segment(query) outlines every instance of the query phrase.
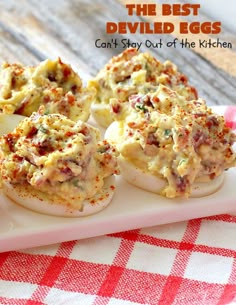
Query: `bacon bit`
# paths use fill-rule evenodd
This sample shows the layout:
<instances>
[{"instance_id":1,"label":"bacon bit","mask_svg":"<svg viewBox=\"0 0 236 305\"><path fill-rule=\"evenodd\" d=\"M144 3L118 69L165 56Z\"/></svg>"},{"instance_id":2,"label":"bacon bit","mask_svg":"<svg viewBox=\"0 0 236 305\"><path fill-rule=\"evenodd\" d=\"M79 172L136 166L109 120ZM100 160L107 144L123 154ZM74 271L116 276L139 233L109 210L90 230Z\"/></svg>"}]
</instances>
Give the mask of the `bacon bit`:
<instances>
[{"instance_id":1,"label":"bacon bit","mask_svg":"<svg viewBox=\"0 0 236 305\"><path fill-rule=\"evenodd\" d=\"M136 66L135 64L133 71L138 71L142 69L142 65L141 64L137 64Z\"/></svg>"},{"instance_id":2,"label":"bacon bit","mask_svg":"<svg viewBox=\"0 0 236 305\"><path fill-rule=\"evenodd\" d=\"M194 148L198 148L201 144L205 142L206 139L204 138L206 138L203 132L199 130L197 130L197 131L193 137L194 143L193 142Z\"/></svg>"},{"instance_id":3,"label":"bacon bit","mask_svg":"<svg viewBox=\"0 0 236 305\"><path fill-rule=\"evenodd\" d=\"M149 133L147 139L146 143L149 145L154 145L158 147L159 147L160 143L157 139L154 133Z\"/></svg>"},{"instance_id":4,"label":"bacon bit","mask_svg":"<svg viewBox=\"0 0 236 305\"><path fill-rule=\"evenodd\" d=\"M154 108L153 104L152 104L150 95L146 95L146 96L143 100L144 105L150 107Z\"/></svg>"},{"instance_id":5,"label":"bacon bit","mask_svg":"<svg viewBox=\"0 0 236 305\"><path fill-rule=\"evenodd\" d=\"M182 83L187 84L188 80L186 76L183 74L181 74L179 78L179 79Z\"/></svg>"},{"instance_id":6,"label":"bacon bit","mask_svg":"<svg viewBox=\"0 0 236 305\"><path fill-rule=\"evenodd\" d=\"M96 202L94 199L90 201L90 202L93 206Z\"/></svg>"},{"instance_id":7,"label":"bacon bit","mask_svg":"<svg viewBox=\"0 0 236 305\"><path fill-rule=\"evenodd\" d=\"M116 187L113 185L111 185L110 188L113 192L114 191Z\"/></svg>"},{"instance_id":8,"label":"bacon bit","mask_svg":"<svg viewBox=\"0 0 236 305\"><path fill-rule=\"evenodd\" d=\"M59 56L58 59L59 64L63 65L64 64Z\"/></svg>"},{"instance_id":9,"label":"bacon bit","mask_svg":"<svg viewBox=\"0 0 236 305\"><path fill-rule=\"evenodd\" d=\"M191 91L197 101L198 97L198 94L196 88L190 86L190 93Z\"/></svg>"},{"instance_id":10,"label":"bacon bit","mask_svg":"<svg viewBox=\"0 0 236 305\"><path fill-rule=\"evenodd\" d=\"M126 81L126 80L131 78L131 75L126 75L128 76L121 76L116 79L116 83L118 83Z\"/></svg>"},{"instance_id":11,"label":"bacon bit","mask_svg":"<svg viewBox=\"0 0 236 305\"><path fill-rule=\"evenodd\" d=\"M48 73L48 78L51 82L55 82L56 81L56 77L55 72L51 71Z\"/></svg>"},{"instance_id":12,"label":"bacon bit","mask_svg":"<svg viewBox=\"0 0 236 305\"><path fill-rule=\"evenodd\" d=\"M73 172L72 171L69 167L66 167L60 170L63 174L64 174L68 176L73 176Z\"/></svg>"},{"instance_id":13,"label":"bacon bit","mask_svg":"<svg viewBox=\"0 0 236 305\"><path fill-rule=\"evenodd\" d=\"M66 132L65 136L69 137L75 135L75 132L67 131L69 132Z\"/></svg>"},{"instance_id":14,"label":"bacon bit","mask_svg":"<svg viewBox=\"0 0 236 305\"><path fill-rule=\"evenodd\" d=\"M72 106L73 106L75 101L75 97L73 95L69 94L67 95L68 103Z\"/></svg>"},{"instance_id":15,"label":"bacon bit","mask_svg":"<svg viewBox=\"0 0 236 305\"><path fill-rule=\"evenodd\" d=\"M152 65L154 63L156 67L158 67L162 64L155 58L153 58Z\"/></svg>"},{"instance_id":16,"label":"bacon bit","mask_svg":"<svg viewBox=\"0 0 236 305\"><path fill-rule=\"evenodd\" d=\"M18 172L19 174L19 169L14 169L12 173L14 179L16 179Z\"/></svg>"},{"instance_id":17,"label":"bacon bit","mask_svg":"<svg viewBox=\"0 0 236 305\"><path fill-rule=\"evenodd\" d=\"M22 104L20 106L14 113L17 114L22 114L24 111L25 107L29 104L29 100L24 100Z\"/></svg>"},{"instance_id":18,"label":"bacon bit","mask_svg":"<svg viewBox=\"0 0 236 305\"><path fill-rule=\"evenodd\" d=\"M14 90L16 83L16 79L13 75L11 82L11 86Z\"/></svg>"},{"instance_id":19,"label":"bacon bit","mask_svg":"<svg viewBox=\"0 0 236 305\"><path fill-rule=\"evenodd\" d=\"M226 152L225 153L225 157L228 158L230 158L233 154L233 150L232 152L231 148L227 148Z\"/></svg>"},{"instance_id":20,"label":"bacon bit","mask_svg":"<svg viewBox=\"0 0 236 305\"><path fill-rule=\"evenodd\" d=\"M172 82L170 77L168 76L167 75L165 80L167 84L171 85L171 81Z\"/></svg>"},{"instance_id":21,"label":"bacon bit","mask_svg":"<svg viewBox=\"0 0 236 305\"><path fill-rule=\"evenodd\" d=\"M31 144L35 147L36 147L37 151L40 156L43 156L54 151L55 151L55 149L49 139L46 139L42 142L35 143Z\"/></svg>"},{"instance_id":22,"label":"bacon bit","mask_svg":"<svg viewBox=\"0 0 236 305\"><path fill-rule=\"evenodd\" d=\"M71 73L72 72L70 67L66 66L65 66L63 70L63 74L65 78L69 78L68 77Z\"/></svg>"},{"instance_id":23,"label":"bacon bit","mask_svg":"<svg viewBox=\"0 0 236 305\"><path fill-rule=\"evenodd\" d=\"M23 157L16 154L13 155L13 160L19 162L23 161L25 159Z\"/></svg>"},{"instance_id":24,"label":"bacon bit","mask_svg":"<svg viewBox=\"0 0 236 305\"><path fill-rule=\"evenodd\" d=\"M215 127L219 126L219 123L216 117L212 116L211 116L207 118L206 126L209 128L213 127L211 126L217 126Z\"/></svg>"},{"instance_id":25,"label":"bacon bit","mask_svg":"<svg viewBox=\"0 0 236 305\"><path fill-rule=\"evenodd\" d=\"M137 95L132 95L129 99L129 101L131 105L131 107L135 109L135 107L137 103L141 103L141 97Z\"/></svg>"},{"instance_id":26,"label":"bacon bit","mask_svg":"<svg viewBox=\"0 0 236 305\"><path fill-rule=\"evenodd\" d=\"M213 125L211 121L207 121L206 123L206 127L208 127L210 129Z\"/></svg>"},{"instance_id":27,"label":"bacon bit","mask_svg":"<svg viewBox=\"0 0 236 305\"><path fill-rule=\"evenodd\" d=\"M174 75L174 70L172 65L167 65L165 71L164 69L163 73L169 75Z\"/></svg>"},{"instance_id":28,"label":"bacon bit","mask_svg":"<svg viewBox=\"0 0 236 305\"><path fill-rule=\"evenodd\" d=\"M196 118L200 117L204 117L207 115L204 113L195 113L194 116Z\"/></svg>"},{"instance_id":29,"label":"bacon bit","mask_svg":"<svg viewBox=\"0 0 236 305\"><path fill-rule=\"evenodd\" d=\"M120 113L121 109L121 108L120 104L116 104L112 105L112 111L117 114Z\"/></svg>"},{"instance_id":30,"label":"bacon bit","mask_svg":"<svg viewBox=\"0 0 236 305\"><path fill-rule=\"evenodd\" d=\"M47 96L44 96L43 100L46 104L47 103L50 101L50 96L46 95Z\"/></svg>"},{"instance_id":31,"label":"bacon bit","mask_svg":"<svg viewBox=\"0 0 236 305\"><path fill-rule=\"evenodd\" d=\"M216 176L216 174L215 173L211 173L209 176L209 177L212 181Z\"/></svg>"},{"instance_id":32,"label":"bacon bit","mask_svg":"<svg viewBox=\"0 0 236 305\"><path fill-rule=\"evenodd\" d=\"M4 136L3 138L5 139L6 143L8 146L10 151L13 152L14 152L15 142L17 141L18 137L10 133L9 134Z\"/></svg>"},{"instance_id":33,"label":"bacon bit","mask_svg":"<svg viewBox=\"0 0 236 305\"><path fill-rule=\"evenodd\" d=\"M146 82L155 82L156 79L155 76L150 76L152 75L148 76L146 80L148 81Z\"/></svg>"},{"instance_id":34,"label":"bacon bit","mask_svg":"<svg viewBox=\"0 0 236 305\"><path fill-rule=\"evenodd\" d=\"M54 151L55 150L52 146L48 145L50 146L39 146L38 148L38 152L40 156L43 156L47 154L48 153L50 153Z\"/></svg>"},{"instance_id":35,"label":"bacon bit","mask_svg":"<svg viewBox=\"0 0 236 305\"><path fill-rule=\"evenodd\" d=\"M36 133L37 135L38 129L34 126L32 126L26 137L27 138L32 138Z\"/></svg>"},{"instance_id":36,"label":"bacon bit","mask_svg":"<svg viewBox=\"0 0 236 305\"><path fill-rule=\"evenodd\" d=\"M177 188L180 193L184 193L186 189L188 184L189 184L187 179L186 177L182 177L180 176L174 175L176 178L176 184Z\"/></svg>"},{"instance_id":37,"label":"bacon bit","mask_svg":"<svg viewBox=\"0 0 236 305\"><path fill-rule=\"evenodd\" d=\"M85 127L78 132L86 136L87 135L89 134L89 129L85 126L83 126Z\"/></svg>"},{"instance_id":38,"label":"bacon bit","mask_svg":"<svg viewBox=\"0 0 236 305\"><path fill-rule=\"evenodd\" d=\"M72 87L71 85L71 91L75 94L78 89L77 85L73 85Z\"/></svg>"}]
</instances>

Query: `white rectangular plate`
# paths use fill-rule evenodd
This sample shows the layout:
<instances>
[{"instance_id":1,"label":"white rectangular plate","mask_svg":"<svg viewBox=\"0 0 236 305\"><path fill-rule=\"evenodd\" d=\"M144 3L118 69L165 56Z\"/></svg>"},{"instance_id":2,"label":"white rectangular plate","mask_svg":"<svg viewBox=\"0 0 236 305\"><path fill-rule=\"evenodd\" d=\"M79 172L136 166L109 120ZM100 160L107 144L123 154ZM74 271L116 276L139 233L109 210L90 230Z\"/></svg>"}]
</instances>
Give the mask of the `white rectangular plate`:
<instances>
[{"instance_id":1,"label":"white rectangular plate","mask_svg":"<svg viewBox=\"0 0 236 305\"><path fill-rule=\"evenodd\" d=\"M236 172L236 167L226 172L224 184L222 188L215 194L201 198L197 198L185 200L173 200L164 198L137 188L126 183L121 177L117 177L116 186L116 193L110 205L102 211L94 215L80 218L71 218L57 217L42 215L26 209L14 203L0 193L0 252L12 250L16 250L66 241L91 237L112 233L162 224L187 220L201 217L227 213L236 213L236 194L235 190ZM214 110L221 111L220 107L214 107Z\"/></svg>"}]
</instances>

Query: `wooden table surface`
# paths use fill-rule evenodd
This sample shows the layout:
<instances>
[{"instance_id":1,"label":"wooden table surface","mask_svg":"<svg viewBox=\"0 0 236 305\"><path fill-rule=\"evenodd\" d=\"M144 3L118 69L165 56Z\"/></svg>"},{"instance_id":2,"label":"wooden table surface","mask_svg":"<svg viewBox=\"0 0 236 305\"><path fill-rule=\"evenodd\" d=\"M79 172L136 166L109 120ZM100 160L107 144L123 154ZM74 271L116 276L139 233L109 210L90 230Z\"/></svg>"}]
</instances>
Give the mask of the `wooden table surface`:
<instances>
[{"instance_id":1,"label":"wooden table surface","mask_svg":"<svg viewBox=\"0 0 236 305\"><path fill-rule=\"evenodd\" d=\"M4 61L13 62L20 62L27 65L37 64L47 58L56 59L59 55L63 61L70 64L79 73L85 84L89 78L93 77L113 55L118 54L124 50L123 45L119 44L116 48L100 48L95 46L95 42L98 38L102 42L108 42L112 40L130 39L131 42L144 42L140 50L149 52L161 61L168 59L174 62L182 72L187 75L191 84L197 88L200 97L204 98L209 105L220 104L236 104L236 35L222 24L222 30L220 34L216 35L191 34L187 35L179 34L177 30L171 34L106 34L106 25L107 21L116 22L122 21L143 22L161 21L165 18L161 16L148 17L144 16L129 16L124 4L131 3L153 3L153 1L97 0L40 0L0 0L0 64ZM199 39L214 40L219 39L232 44L232 48L182 48L179 44L178 48L169 48L165 46L161 48L145 47L145 41L149 40L154 43L162 39L164 44L176 38L180 40L186 38L197 43ZM190 16L184 17L189 21L195 20L206 21L210 20L209 16L204 15L200 8L198 17ZM169 21L177 24L184 16L169 17ZM161 1L156 1L157 5L161 5ZM163 1L167 3L173 3L173 1Z\"/></svg>"}]
</instances>

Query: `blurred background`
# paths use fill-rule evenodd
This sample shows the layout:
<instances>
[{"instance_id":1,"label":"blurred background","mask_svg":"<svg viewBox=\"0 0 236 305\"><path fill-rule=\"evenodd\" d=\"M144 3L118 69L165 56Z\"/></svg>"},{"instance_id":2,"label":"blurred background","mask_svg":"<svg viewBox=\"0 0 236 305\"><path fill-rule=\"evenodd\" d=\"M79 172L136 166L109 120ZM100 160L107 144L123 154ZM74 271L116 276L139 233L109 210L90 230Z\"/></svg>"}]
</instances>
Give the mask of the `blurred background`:
<instances>
[{"instance_id":1,"label":"blurred background","mask_svg":"<svg viewBox=\"0 0 236 305\"><path fill-rule=\"evenodd\" d=\"M198 3L201 5L201 10L208 15L213 19L218 20L222 22L223 26L232 32L236 33L236 1L234 0L225 0L227 1L221 0L199 0L195 1L195 0L191 2Z\"/></svg>"}]
</instances>

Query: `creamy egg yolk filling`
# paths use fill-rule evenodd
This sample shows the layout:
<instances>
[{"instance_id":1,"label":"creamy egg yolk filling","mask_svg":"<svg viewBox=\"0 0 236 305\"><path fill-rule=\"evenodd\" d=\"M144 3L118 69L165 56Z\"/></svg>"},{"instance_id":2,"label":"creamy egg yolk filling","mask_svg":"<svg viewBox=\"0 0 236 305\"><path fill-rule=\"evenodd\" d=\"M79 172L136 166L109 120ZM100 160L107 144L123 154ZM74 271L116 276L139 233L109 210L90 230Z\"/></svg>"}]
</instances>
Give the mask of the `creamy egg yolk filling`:
<instances>
[{"instance_id":1,"label":"creamy egg yolk filling","mask_svg":"<svg viewBox=\"0 0 236 305\"><path fill-rule=\"evenodd\" d=\"M20 64L12 64L4 63L0 71L0 112L10 114L14 113L26 116L30 116L33 112L37 111L40 106L44 105L46 113L60 113L75 121L80 120L86 121L90 114L90 106L95 94L95 90L83 87L81 79L77 73L72 69L70 65L63 63L59 57L58 59L53 61L48 59L35 66L24 66Z\"/></svg>"},{"instance_id":2,"label":"creamy egg yolk filling","mask_svg":"<svg viewBox=\"0 0 236 305\"><path fill-rule=\"evenodd\" d=\"M96 95L91 107L93 116L102 126L107 127L113 120L113 114L109 107L110 98L117 98L124 103L131 95L139 93L144 94L155 90L160 83L176 91L187 99L192 100L197 98L197 93L195 89L188 84L187 77L178 71L177 67L172 62L168 61L162 63L148 53L139 53L135 48L130 48L117 56L113 57L97 75L94 79L90 80L88 84L89 88L96 88ZM117 109L113 109L114 113Z\"/></svg>"},{"instance_id":3,"label":"creamy egg yolk filling","mask_svg":"<svg viewBox=\"0 0 236 305\"><path fill-rule=\"evenodd\" d=\"M75 122L59 114L46 114L33 113L29 118L25 118L12 132L1 137L1 176L3 181L12 185L20 185L40 192L57 203L66 204L73 207L79 208L83 200L90 199L101 190L104 184L104 179L118 172L117 162L116 158L117 154L114 148L106 141L101 141L99 130L81 121Z\"/></svg>"},{"instance_id":4,"label":"creamy egg yolk filling","mask_svg":"<svg viewBox=\"0 0 236 305\"><path fill-rule=\"evenodd\" d=\"M111 101L112 107L120 110L115 114L116 122L112 123L108 129L107 138L113 141L121 155L125 160L142 170L142 171L161 178L166 181L165 187L161 190L161 194L171 198L181 196L189 196L191 193L191 188L194 182L200 181L204 182L211 181L220 176L225 170L236 165L236 156L233 150L232 146L236 139L235 135L225 124L224 118L215 114L211 110L202 99L189 101L175 92L164 86L160 86L156 92L145 95L137 95L131 96L128 103L121 103L117 98Z\"/></svg>"}]
</instances>

